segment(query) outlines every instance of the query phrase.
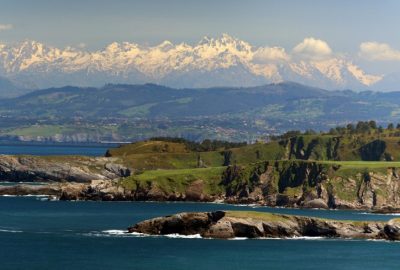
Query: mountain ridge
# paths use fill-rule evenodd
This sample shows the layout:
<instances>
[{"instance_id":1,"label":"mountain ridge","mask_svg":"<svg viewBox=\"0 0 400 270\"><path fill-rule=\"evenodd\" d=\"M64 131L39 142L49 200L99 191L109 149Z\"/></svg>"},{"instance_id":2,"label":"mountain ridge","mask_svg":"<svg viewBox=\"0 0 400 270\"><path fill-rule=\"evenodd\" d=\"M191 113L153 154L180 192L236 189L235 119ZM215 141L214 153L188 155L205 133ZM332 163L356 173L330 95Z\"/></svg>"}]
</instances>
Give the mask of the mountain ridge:
<instances>
[{"instance_id":1,"label":"mountain ridge","mask_svg":"<svg viewBox=\"0 0 400 270\"><path fill-rule=\"evenodd\" d=\"M193 46L185 43L176 44L166 41L154 46L145 46L131 42L111 43L101 50L91 51L69 47L62 49L46 45L36 41L27 40L13 45L0 44L0 74L14 81L39 88L58 87L63 85L74 84L81 86L99 86L108 82L119 83L142 83L151 82L181 88L191 87L196 88L228 85L237 86L251 86L284 81L295 81L301 83L329 89L341 89L345 88L364 89L382 81L382 76L368 74L346 57L337 55L328 55L321 58L311 58L298 52L288 52L282 47L256 47L245 41L224 34L220 37L213 38L206 37Z\"/></svg>"}]
</instances>

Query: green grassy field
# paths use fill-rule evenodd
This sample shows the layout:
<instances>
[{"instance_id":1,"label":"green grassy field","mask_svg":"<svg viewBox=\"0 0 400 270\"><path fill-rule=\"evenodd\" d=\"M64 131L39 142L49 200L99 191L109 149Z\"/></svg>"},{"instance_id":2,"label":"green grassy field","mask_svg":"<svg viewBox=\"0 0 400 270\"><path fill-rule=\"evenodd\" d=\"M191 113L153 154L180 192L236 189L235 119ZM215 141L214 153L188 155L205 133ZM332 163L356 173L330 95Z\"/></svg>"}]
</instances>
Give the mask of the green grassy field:
<instances>
[{"instance_id":1,"label":"green grassy field","mask_svg":"<svg viewBox=\"0 0 400 270\"><path fill-rule=\"evenodd\" d=\"M130 189L135 189L139 186L144 186L155 185L159 188L168 193L179 192L184 192L188 185L197 180L202 180L204 184L204 188L203 189L206 194L213 195L222 193L223 187L220 186L221 176L226 167L213 167L209 168L183 169L161 170L149 170L137 175L131 176L122 180L120 184L124 187Z\"/></svg>"}]
</instances>

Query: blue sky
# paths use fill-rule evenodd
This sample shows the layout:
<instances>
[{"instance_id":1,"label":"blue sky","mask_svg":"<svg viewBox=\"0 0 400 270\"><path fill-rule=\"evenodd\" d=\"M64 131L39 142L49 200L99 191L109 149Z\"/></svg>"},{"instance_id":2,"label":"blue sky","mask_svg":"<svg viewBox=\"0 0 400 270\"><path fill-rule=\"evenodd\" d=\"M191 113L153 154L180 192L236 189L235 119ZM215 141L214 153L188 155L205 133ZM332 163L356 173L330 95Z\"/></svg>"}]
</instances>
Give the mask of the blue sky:
<instances>
[{"instance_id":1,"label":"blue sky","mask_svg":"<svg viewBox=\"0 0 400 270\"><path fill-rule=\"evenodd\" d=\"M280 46L289 51L307 37L311 37L325 41L334 52L349 55L359 64L374 73L392 72L400 68L400 37L398 33L400 1L394 0L375 1L371 0L275 0L146 0L140 1L112 0L0 0L0 42L11 43L29 39L60 47L84 45L87 50L101 49L113 41L128 41L146 45L153 45L165 40L195 44L205 35L217 37L225 33L246 41L256 46ZM365 47L364 57L360 57L360 44L373 41L373 46Z\"/></svg>"},{"instance_id":2,"label":"blue sky","mask_svg":"<svg viewBox=\"0 0 400 270\"><path fill-rule=\"evenodd\" d=\"M393 45L400 44L400 35L396 34L400 19L398 12L400 8L400 1L355 1L341 1L281 0L277 1L255 0L244 1L232 0L199 0L193 1L185 0L149 0L139 1L117 0L70 0L66 1L48 0L0 0L0 24L12 24L12 29L0 31L0 41L11 42L27 39L33 39L56 46L76 45L83 42L91 48L100 48L113 41L130 41L153 44L166 39L176 42L184 41L191 43L197 42L204 35L217 36L224 32L257 45L276 45L291 48L305 37L311 36L327 41L334 50L357 51L360 43L366 41L376 41L388 43Z\"/></svg>"}]
</instances>

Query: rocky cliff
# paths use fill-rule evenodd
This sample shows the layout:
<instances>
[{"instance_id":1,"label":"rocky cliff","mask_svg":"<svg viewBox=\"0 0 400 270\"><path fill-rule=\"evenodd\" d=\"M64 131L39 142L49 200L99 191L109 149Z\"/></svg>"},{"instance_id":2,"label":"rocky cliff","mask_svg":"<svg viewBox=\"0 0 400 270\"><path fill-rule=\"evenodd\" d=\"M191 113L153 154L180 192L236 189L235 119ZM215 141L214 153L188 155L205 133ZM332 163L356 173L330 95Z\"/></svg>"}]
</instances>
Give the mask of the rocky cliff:
<instances>
[{"instance_id":1,"label":"rocky cliff","mask_svg":"<svg viewBox=\"0 0 400 270\"><path fill-rule=\"evenodd\" d=\"M48 182L53 184L39 187L24 185L0 188L0 194L20 195L33 194L55 194L62 199L97 200L178 201L221 201L229 203L254 203L271 206L337 209L384 209L392 211L399 209L400 195L399 187L400 175L397 163L383 162L372 163L364 162L346 162L294 160L268 161L222 167L173 170L157 170L133 173L136 169L126 167L120 158L112 157L97 158L85 157L54 157L10 156L2 155L0 159L0 181L27 182ZM62 184L54 186L54 181Z\"/></svg>"},{"instance_id":2,"label":"rocky cliff","mask_svg":"<svg viewBox=\"0 0 400 270\"><path fill-rule=\"evenodd\" d=\"M246 202L261 202L266 205L275 206L307 207L316 208L337 208L342 209L353 208L362 208L366 209L388 207L386 206L398 207L399 199L399 183L400 179L398 168L392 167L369 168L364 165L360 166L343 163L339 163L300 161L274 161L245 166L231 166L227 168L222 177L222 183L226 188L226 195L228 199Z\"/></svg>"},{"instance_id":3,"label":"rocky cliff","mask_svg":"<svg viewBox=\"0 0 400 270\"><path fill-rule=\"evenodd\" d=\"M47 157L31 156L16 156L0 155L0 181L21 182L35 182L52 181L59 182L63 181L80 182L84 182L88 183L92 180L110 180L129 176L131 173L129 169L118 163L117 159L107 158L94 158L78 156Z\"/></svg>"}]
</instances>

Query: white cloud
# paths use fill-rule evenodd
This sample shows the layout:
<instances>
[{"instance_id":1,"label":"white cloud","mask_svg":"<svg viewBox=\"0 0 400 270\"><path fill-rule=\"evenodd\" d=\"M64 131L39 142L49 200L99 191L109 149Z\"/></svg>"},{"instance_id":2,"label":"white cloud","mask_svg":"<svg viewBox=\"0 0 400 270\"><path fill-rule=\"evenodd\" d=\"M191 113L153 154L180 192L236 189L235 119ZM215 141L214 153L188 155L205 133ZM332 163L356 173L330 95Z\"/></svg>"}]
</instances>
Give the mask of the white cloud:
<instances>
[{"instance_id":1,"label":"white cloud","mask_svg":"<svg viewBox=\"0 0 400 270\"><path fill-rule=\"evenodd\" d=\"M11 24L0 24L0 31L7 30L9 30L13 28L13 25Z\"/></svg>"},{"instance_id":2,"label":"white cloud","mask_svg":"<svg viewBox=\"0 0 400 270\"><path fill-rule=\"evenodd\" d=\"M262 47L257 49L254 53L253 57L253 61L256 63L260 63L260 64L264 63L268 63L272 61L285 61L289 60L289 56L286 52L284 48L278 47Z\"/></svg>"},{"instance_id":3,"label":"white cloud","mask_svg":"<svg viewBox=\"0 0 400 270\"><path fill-rule=\"evenodd\" d=\"M332 53L332 51L328 44L325 41L311 37L307 38L306 38L300 43L293 48L293 53L299 56L304 58L315 59L323 59L329 57Z\"/></svg>"},{"instance_id":4,"label":"white cloud","mask_svg":"<svg viewBox=\"0 0 400 270\"><path fill-rule=\"evenodd\" d=\"M360 49L359 56L365 59L372 61L400 61L400 51L392 48L391 46L385 43L371 42L364 42L360 44Z\"/></svg>"}]
</instances>

